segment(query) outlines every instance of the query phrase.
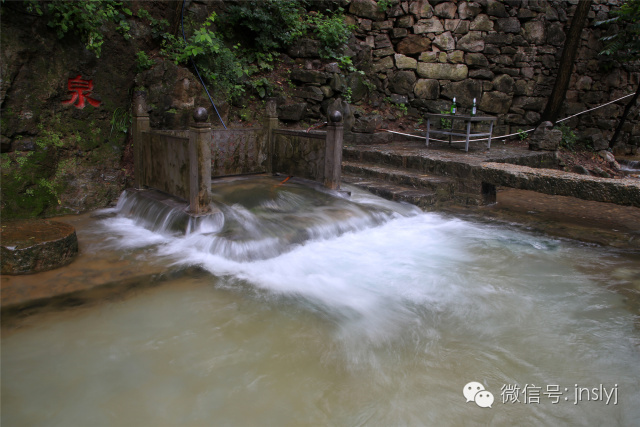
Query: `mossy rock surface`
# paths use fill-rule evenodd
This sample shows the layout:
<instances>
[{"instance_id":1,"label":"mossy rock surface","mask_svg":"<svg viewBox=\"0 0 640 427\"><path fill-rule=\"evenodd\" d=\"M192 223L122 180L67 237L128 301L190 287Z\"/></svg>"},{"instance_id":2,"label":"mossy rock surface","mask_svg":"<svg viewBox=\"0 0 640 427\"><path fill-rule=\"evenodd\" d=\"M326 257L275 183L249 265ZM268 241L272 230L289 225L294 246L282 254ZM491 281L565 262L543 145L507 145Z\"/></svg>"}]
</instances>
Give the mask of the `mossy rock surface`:
<instances>
[{"instance_id":1,"label":"mossy rock surface","mask_svg":"<svg viewBox=\"0 0 640 427\"><path fill-rule=\"evenodd\" d=\"M31 219L29 220L19 220L2 222L0 237L1 265L1 274L13 275L34 273L54 269L70 263L78 251L78 242L74 226L55 221L39 219Z\"/></svg>"}]
</instances>

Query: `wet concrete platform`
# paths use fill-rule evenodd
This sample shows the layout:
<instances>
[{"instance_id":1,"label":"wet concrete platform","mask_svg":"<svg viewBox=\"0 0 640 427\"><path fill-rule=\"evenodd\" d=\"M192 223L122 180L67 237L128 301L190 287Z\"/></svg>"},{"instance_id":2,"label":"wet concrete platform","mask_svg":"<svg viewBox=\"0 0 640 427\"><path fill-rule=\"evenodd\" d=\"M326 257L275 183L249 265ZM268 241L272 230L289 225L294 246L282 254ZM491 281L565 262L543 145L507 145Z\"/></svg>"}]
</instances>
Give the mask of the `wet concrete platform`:
<instances>
[{"instance_id":1,"label":"wet concrete platform","mask_svg":"<svg viewBox=\"0 0 640 427\"><path fill-rule=\"evenodd\" d=\"M134 251L125 257L122 253L105 247L95 240L96 236L92 231L97 219L92 213L80 215L59 217L55 220L75 227L78 241L79 253L70 264L56 269L27 275L0 275L2 319L21 313L26 314L44 307L65 307L84 304L93 299L100 300L127 290L155 284L180 273L180 268L170 267L157 261L149 262L144 255L144 250Z\"/></svg>"},{"instance_id":2,"label":"wet concrete platform","mask_svg":"<svg viewBox=\"0 0 640 427\"><path fill-rule=\"evenodd\" d=\"M468 153L459 147L442 142L436 142L427 147L421 139L415 141L373 145L357 145L345 147L343 154L344 160L372 165L381 165L395 168L399 170L406 169L455 178L462 192L475 193L481 198L484 184L534 191L552 195L575 197L586 200L640 207L640 180L631 178L604 178L581 175L554 169L557 164L557 160L553 152L531 151L524 145L494 143L490 149L478 143L472 144Z\"/></svg>"}]
</instances>

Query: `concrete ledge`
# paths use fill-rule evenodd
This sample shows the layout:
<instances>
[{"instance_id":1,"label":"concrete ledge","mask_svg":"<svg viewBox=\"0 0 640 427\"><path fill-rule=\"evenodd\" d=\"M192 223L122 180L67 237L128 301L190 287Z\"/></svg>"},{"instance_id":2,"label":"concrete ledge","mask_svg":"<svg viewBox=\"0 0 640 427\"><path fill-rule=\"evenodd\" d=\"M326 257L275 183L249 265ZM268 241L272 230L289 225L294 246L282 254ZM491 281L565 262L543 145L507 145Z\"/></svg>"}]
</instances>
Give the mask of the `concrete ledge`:
<instances>
[{"instance_id":1,"label":"concrete ledge","mask_svg":"<svg viewBox=\"0 0 640 427\"><path fill-rule=\"evenodd\" d=\"M612 203L625 206L640 207L640 181L635 179L619 179L592 177L551 169L538 169L525 166L492 162L487 162L482 164L481 178L483 182L519 189L535 191L551 195L571 196L585 200Z\"/></svg>"}]
</instances>

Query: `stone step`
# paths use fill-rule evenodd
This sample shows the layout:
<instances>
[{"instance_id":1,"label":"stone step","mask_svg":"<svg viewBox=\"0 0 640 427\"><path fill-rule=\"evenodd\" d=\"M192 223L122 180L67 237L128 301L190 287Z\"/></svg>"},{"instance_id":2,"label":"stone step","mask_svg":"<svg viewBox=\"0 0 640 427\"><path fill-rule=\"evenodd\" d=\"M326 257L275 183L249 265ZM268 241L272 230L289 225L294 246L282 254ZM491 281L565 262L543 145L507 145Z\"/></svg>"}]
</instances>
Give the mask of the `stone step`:
<instances>
[{"instance_id":1,"label":"stone step","mask_svg":"<svg viewBox=\"0 0 640 427\"><path fill-rule=\"evenodd\" d=\"M482 162L471 155L463 161L458 160L456 156L445 153L435 152L426 152L418 154L415 149L406 151L389 148L390 149L380 149L372 147L362 146L355 147L345 147L343 150L343 161L365 163L406 170L421 173L425 173L447 177L452 177L467 178L472 175L475 167L479 166Z\"/></svg>"},{"instance_id":2,"label":"stone step","mask_svg":"<svg viewBox=\"0 0 640 427\"><path fill-rule=\"evenodd\" d=\"M371 178L416 189L426 189L438 192L441 197L453 194L455 187L455 182L450 178L425 173L412 170L396 168L375 164L363 162L343 161L342 166L343 173L367 178Z\"/></svg>"},{"instance_id":3,"label":"stone step","mask_svg":"<svg viewBox=\"0 0 640 427\"><path fill-rule=\"evenodd\" d=\"M342 179L343 183L351 184L364 189L376 195L389 200L407 202L424 209L431 208L441 204L436 193L432 191L424 189L413 189L406 186L395 184L378 179L352 175L350 174L343 174Z\"/></svg>"}]
</instances>

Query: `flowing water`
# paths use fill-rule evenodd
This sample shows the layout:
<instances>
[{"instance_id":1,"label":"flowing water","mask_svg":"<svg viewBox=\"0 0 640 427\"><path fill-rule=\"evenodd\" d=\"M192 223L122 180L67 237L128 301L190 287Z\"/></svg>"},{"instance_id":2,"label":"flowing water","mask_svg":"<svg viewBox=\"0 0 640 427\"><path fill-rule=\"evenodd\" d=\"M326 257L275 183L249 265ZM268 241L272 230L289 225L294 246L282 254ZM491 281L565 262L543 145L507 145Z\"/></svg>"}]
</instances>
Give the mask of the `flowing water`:
<instances>
[{"instance_id":1,"label":"flowing water","mask_svg":"<svg viewBox=\"0 0 640 427\"><path fill-rule=\"evenodd\" d=\"M2 334L2 426L90 426L408 425L584 425L631 426L640 424L640 333L637 326L638 310L614 286L636 293L640 290L639 255L613 252L502 227L473 223L388 202L354 189L351 199L313 190L294 182L245 180L216 188L215 200L225 214L225 222L204 222L186 234L161 227L150 232L122 201L118 215L102 220L92 231L111 248L169 266L198 265L202 271L140 291L131 296L85 308L43 314L28 326ZM477 382L495 397L490 408L476 395L462 394L469 382Z\"/></svg>"},{"instance_id":2,"label":"flowing water","mask_svg":"<svg viewBox=\"0 0 640 427\"><path fill-rule=\"evenodd\" d=\"M631 160L621 159L619 162L621 170L625 172L626 176L636 178L640 178L640 160Z\"/></svg>"}]
</instances>

